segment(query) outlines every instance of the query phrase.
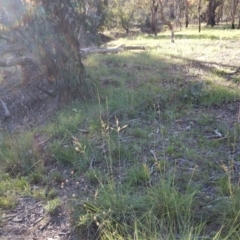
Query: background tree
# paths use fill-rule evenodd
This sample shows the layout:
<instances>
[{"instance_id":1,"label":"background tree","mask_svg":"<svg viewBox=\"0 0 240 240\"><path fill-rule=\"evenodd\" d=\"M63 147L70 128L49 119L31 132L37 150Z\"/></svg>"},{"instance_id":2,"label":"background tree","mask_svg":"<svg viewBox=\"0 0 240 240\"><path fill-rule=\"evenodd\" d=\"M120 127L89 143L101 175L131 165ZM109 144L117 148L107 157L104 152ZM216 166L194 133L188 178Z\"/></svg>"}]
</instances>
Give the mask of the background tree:
<instances>
[{"instance_id":1,"label":"background tree","mask_svg":"<svg viewBox=\"0 0 240 240\"><path fill-rule=\"evenodd\" d=\"M186 28L188 28L189 20L189 1L187 0L185 0L185 24Z\"/></svg>"},{"instance_id":2,"label":"background tree","mask_svg":"<svg viewBox=\"0 0 240 240\"><path fill-rule=\"evenodd\" d=\"M120 25L126 32L126 35L130 34L129 33L130 28L133 24L135 19L136 19L136 14L139 7L139 1L135 0L116 0L111 3L112 10L113 16L117 18Z\"/></svg>"},{"instance_id":3,"label":"background tree","mask_svg":"<svg viewBox=\"0 0 240 240\"><path fill-rule=\"evenodd\" d=\"M238 27L236 28L240 29L240 9L238 9Z\"/></svg>"},{"instance_id":4,"label":"background tree","mask_svg":"<svg viewBox=\"0 0 240 240\"><path fill-rule=\"evenodd\" d=\"M20 2L24 8L24 12L14 23L8 24L8 31L2 31L1 38L8 42L2 47L0 64L2 66L14 66L18 65L22 68L24 83L32 86L50 96L58 99L62 102L67 102L74 99L86 98L90 96L91 88L89 82L86 77L86 73L82 63L79 48L78 33L81 26L79 20L81 16L77 10L78 2L69 0L61 0L49 1L41 0L27 1L23 2L19 0L11 1L11 7L17 9ZM8 59L4 58L5 53L12 53L12 58Z\"/></svg>"},{"instance_id":5,"label":"background tree","mask_svg":"<svg viewBox=\"0 0 240 240\"><path fill-rule=\"evenodd\" d=\"M216 9L223 4L224 1L222 0L209 0L208 2L208 6L207 13L208 19L207 24L211 26L214 26L216 23Z\"/></svg>"},{"instance_id":6,"label":"background tree","mask_svg":"<svg viewBox=\"0 0 240 240\"><path fill-rule=\"evenodd\" d=\"M181 22L182 14L182 9L184 8L182 0L176 1L178 0L175 0L174 3L175 15L174 13L175 17L176 24L180 26L180 32L182 28L182 20Z\"/></svg>"},{"instance_id":7,"label":"background tree","mask_svg":"<svg viewBox=\"0 0 240 240\"><path fill-rule=\"evenodd\" d=\"M157 0L152 0L151 13L151 27L152 31L156 37L157 34L158 28L158 26L157 15L159 4Z\"/></svg>"},{"instance_id":8,"label":"background tree","mask_svg":"<svg viewBox=\"0 0 240 240\"><path fill-rule=\"evenodd\" d=\"M171 32L171 42L174 42L174 33L173 24L172 26L171 21L167 20L166 19L164 13L164 4L163 0L159 0L160 10L160 18L161 22L163 25L167 25L169 29Z\"/></svg>"},{"instance_id":9,"label":"background tree","mask_svg":"<svg viewBox=\"0 0 240 240\"><path fill-rule=\"evenodd\" d=\"M231 0L231 25L232 29L235 29L235 16L237 11L237 7L239 2L239 0Z\"/></svg>"},{"instance_id":10,"label":"background tree","mask_svg":"<svg viewBox=\"0 0 240 240\"><path fill-rule=\"evenodd\" d=\"M199 28L199 32L201 32L201 14L202 4L202 0L198 0L198 23L199 27L197 28Z\"/></svg>"},{"instance_id":11,"label":"background tree","mask_svg":"<svg viewBox=\"0 0 240 240\"><path fill-rule=\"evenodd\" d=\"M75 7L74 7L79 14L79 18L78 20L82 27L85 33L88 35L84 37L87 38L86 46L89 42L96 44L100 43L99 42L99 34L98 36L99 31L102 31L108 26L110 17L110 12L109 8L110 8L108 0L89 0L81 1L77 0L75 4Z\"/></svg>"}]
</instances>

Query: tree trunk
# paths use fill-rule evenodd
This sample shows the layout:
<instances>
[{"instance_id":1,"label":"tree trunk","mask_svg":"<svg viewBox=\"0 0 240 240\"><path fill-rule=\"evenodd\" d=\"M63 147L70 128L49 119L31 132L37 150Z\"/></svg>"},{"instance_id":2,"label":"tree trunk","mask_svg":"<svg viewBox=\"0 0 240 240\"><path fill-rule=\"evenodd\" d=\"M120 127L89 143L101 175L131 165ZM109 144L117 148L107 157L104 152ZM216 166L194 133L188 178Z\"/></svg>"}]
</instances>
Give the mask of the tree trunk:
<instances>
[{"instance_id":1,"label":"tree trunk","mask_svg":"<svg viewBox=\"0 0 240 240\"><path fill-rule=\"evenodd\" d=\"M125 30L126 32L126 36L130 35L129 34L129 28L128 26Z\"/></svg>"},{"instance_id":2,"label":"tree trunk","mask_svg":"<svg viewBox=\"0 0 240 240\"><path fill-rule=\"evenodd\" d=\"M222 20L223 12L223 3L219 8L217 13L217 17L216 22L218 23Z\"/></svg>"},{"instance_id":3,"label":"tree trunk","mask_svg":"<svg viewBox=\"0 0 240 240\"><path fill-rule=\"evenodd\" d=\"M207 24L213 27L215 24L215 15L214 4L215 0L209 0L208 11L208 20Z\"/></svg>"},{"instance_id":4,"label":"tree trunk","mask_svg":"<svg viewBox=\"0 0 240 240\"><path fill-rule=\"evenodd\" d=\"M232 29L235 29L235 18L237 7L239 1L237 0L232 0L231 5L231 21Z\"/></svg>"},{"instance_id":5,"label":"tree trunk","mask_svg":"<svg viewBox=\"0 0 240 240\"><path fill-rule=\"evenodd\" d=\"M185 24L186 28L188 28L189 20L189 4L188 0L185 0Z\"/></svg>"},{"instance_id":6,"label":"tree trunk","mask_svg":"<svg viewBox=\"0 0 240 240\"><path fill-rule=\"evenodd\" d=\"M199 34L201 31L201 0L199 0L198 5L198 20L199 30Z\"/></svg>"},{"instance_id":7,"label":"tree trunk","mask_svg":"<svg viewBox=\"0 0 240 240\"><path fill-rule=\"evenodd\" d=\"M45 8L46 16L52 20L54 24L51 24L51 28L53 29L53 33L50 37L50 41L55 49L55 56L52 55L52 51L47 44L43 43L41 47L43 48L45 52L42 59L45 63L46 57L50 65L47 65L48 69L48 73L53 77L56 89L60 98L63 102L67 102L74 99L85 98L89 95L88 86L85 69L81 61L80 49L77 34L75 31L75 27L76 22L77 18L77 14L74 10L71 4L70 0L57 0L57 4L54 4L50 1L41 0L42 6ZM57 22L53 21L57 18Z\"/></svg>"},{"instance_id":8,"label":"tree trunk","mask_svg":"<svg viewBox=\"0 0 240 240\"><path fill-rule=\"evenodd\" d=\"M157 5L156 0L153 0L152 2L151 13L152 17L151 26L152 31L156 37L157 35L157 17L158 3Z\"/></svg>"},{"instance_id":9,"label":"tree trunk","mask_svg":"<svg viewBox=\"0 0 240 240\"><path fill-rule=\"evenodd\" d=\"M212 27L216 25L215 13L217 8L223 4L223 0L209 0L208 8L207 12L208 18L207 25L213 26Z\"/></svg>"},{"instance_id":10,"label":"tree trunk","mask_svg":"<svg viewBox=\"0 0 240 240\"><path fill-rule=\"evenodd\" d=\"M232 4L231 15L231 28L234 29L235 29L235 12L236 10L234 8L235 4L235 0L232 0Z\"/></svg>"},{"instance_id":11,"label":"tree trunk","mask_svg":"<svg viewBox=\"0 0 240 240\"><path fill-rule=\"evenodd\" d=\"M240 29L240 11L239 9L239 12L238 21L239 19L238 24L238 29Z\"/></svg>"},{"instance_id":12,"label":"tree trunk","mask_svg":"<svg viewBox=\"0 0 240 240\"><path fill-rule=\"evenodd\" d=\"M181 32L182 28L182 24L180 20L181 18L180 14L181 16L180 3L177 1L175 1L175 8L176 22L176 27L179 26Z\"/></svg>"}]
</instances>

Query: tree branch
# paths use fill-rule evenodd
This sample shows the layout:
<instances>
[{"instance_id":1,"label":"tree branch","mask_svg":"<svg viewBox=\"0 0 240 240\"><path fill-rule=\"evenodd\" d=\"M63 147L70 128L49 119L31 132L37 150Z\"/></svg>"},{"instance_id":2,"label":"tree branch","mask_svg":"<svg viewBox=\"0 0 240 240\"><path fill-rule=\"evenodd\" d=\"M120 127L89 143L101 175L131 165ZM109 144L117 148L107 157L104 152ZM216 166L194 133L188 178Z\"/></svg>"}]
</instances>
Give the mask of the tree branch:
<instances>
[{"instance_id":1,"label":"tree branch","mask_svg":"<svg viewBox=\"0 0 240 240\"><path fill-rule=\"evenodd\" d=\"M39 61L34 58L27 56L29 57L21 57L13 59L0 59L0 67L10 67L18 65L23 66L32 64L33 65L39 70L38 74L40 75L44 75L46 74L46 70Z\"/></svg>"},{"instance_id":2,"label":"tree branch","mask_svg":"<svg viewBox=\"0 0 240 240\"><path fill-rule=\"evenodd\" d=\"M5 112L5 116L4 120L5 120L10 116L10 112L7 107L6 103L0 99L0 101L2 105L2 107L3 107Z\"/></svg>"},{"instance_id":3,"label":"tree branch","mask_svg":"<svg viewBox=\"0 0 240 240\"><path fill-rule=\"evenodd\" d=\"M25 50L25 47L18 45L10 45L7 44L0 47L0 54L1 56L7 53L15 52Z\"/></svg>"}]
</instances>

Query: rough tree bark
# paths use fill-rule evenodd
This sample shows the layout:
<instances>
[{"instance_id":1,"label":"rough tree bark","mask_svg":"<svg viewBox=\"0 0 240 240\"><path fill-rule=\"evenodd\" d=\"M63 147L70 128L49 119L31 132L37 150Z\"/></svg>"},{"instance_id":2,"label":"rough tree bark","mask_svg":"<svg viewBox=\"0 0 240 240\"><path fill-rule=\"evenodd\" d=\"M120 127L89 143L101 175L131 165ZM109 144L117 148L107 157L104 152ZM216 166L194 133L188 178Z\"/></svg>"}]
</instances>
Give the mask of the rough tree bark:
<instances>
[{"instance_id":1,"label":"rough tree bark","mask_svg":"<svg viewBox=\"0 0 240 240\"><path fill-rule=\"evenodd\" d=\"M188 28L189 22L189 1L187 0L185 0L185 24L186 28Z\"/></svg>"},{"instance_id":2,"label":"rough tree bark","mask_svg":"<svg viewBox=\"0 0 240 240\"><path fill-rule=\"evenodd\" d=\"M240 11L239 9L238 16L238 25L237 29L240 29Z\"/></svg>"},{"instance_id":3,"label":"rough tree bark","mask_svg":"<svg viewBox=\"0 0 240 240\"><path fill-rule=\"evenodd\" d=\"M157 0L152 0L151 15L152 19L151 20L151 29L155 36L157 36L157 13L159 5L158 6Z\"/></svg>"},{"instance_id":4,"label":"rough tree bark","mask_svg":"<svg viewBox=\"0 0 240 240\"><path fill-rule=\"evenodd\" d=\"M208 11L208 19L207 24L213 26L215 25L215 15L214 4L215 0L209 0Z\"/></svg>"},{"instance_id":5,"label":"rough tree bark","mask_svg":"<svg viewBox=\"0 0 240 240\"><path fill-rule=\"evenodd\" d=\"M212 27L216 25L215 13L217 8L221 5L223 4L223 0L209 0L208 8L207 12L208 18L207 25L213 26Z\"/></svg>"},{"instance_id":6,"label":"rough tree bark","mask_svg":"<svg viewBox=\"0 0 240 240\"><path fill-rule=\"evenodd\" d=\"M232 29L235 29L235 17L237 9L237 6L239 2L239 0L231 0L231 25Z\"/></svg>"},{"instance_id":7,"label":"rough tree bark","mask_svg":"<svg viewBox=\"0 0 240 240\"><path fill-rule=\"evenodd\" d=\"M33 0L25 3L26 7L31 7L31 11L24 14L18 26L9 27L9 31L1 32L0 38L5 40L6 42L0 46L0 66L4 67L21 66L24 78L24 82L35 84L40 79L45 79L44 82L48 82L47 88L51 84L51 96L54 96L62 102L68 102L77 99L85 98L91 96L91 87L86 77L86 72L81 60L80 50L78 38L79 23L78 18L78 14L72 5L70 0L57 0L53 1L37 0ZM6 53L11 53L11 58L5 58ZM22 56L18 56L17 52L21 52ZM49 92L47 91L43 89L44 92Z\"/></svg>"},{"instance_id":8,"label":"rough tree bark","mask_svg":"<svg viewBox=\"0 0 240 240\"><path fill-rule=\"evenodd\" d=\"M48 69L50 73L54 72L54 78L58 91L59 96L65 101L68 101L72 99L77 99L86 97L86 72L81 60L80 50L78 38L76 28L77 14L71 4L71 0L56 0L57 4L53 4L49 1L41 0L42 5L45 10L47 16L54 21L50 24L53 29L54 37L52 34L50 41L53 45L53 47L57 52L54 57L56 61L51 61L52 65L51 68L53 69ZM46 56L51 59L53 56L50 52L51 50L47 46L43 44L44 51Z\"/></svg>"},{"instance_id":9,"label":"rough tree bark","mask_svg":"<svg viewBox=\"0 0 240 240\"><path fill-rule=\"evenodd\" d=\"M199 0L198 3L198 22L199 28L198 26L199 30L199 34L201 31L201 12L202 2L201 1L203 0Z\"/></svg>"}]
</instances>

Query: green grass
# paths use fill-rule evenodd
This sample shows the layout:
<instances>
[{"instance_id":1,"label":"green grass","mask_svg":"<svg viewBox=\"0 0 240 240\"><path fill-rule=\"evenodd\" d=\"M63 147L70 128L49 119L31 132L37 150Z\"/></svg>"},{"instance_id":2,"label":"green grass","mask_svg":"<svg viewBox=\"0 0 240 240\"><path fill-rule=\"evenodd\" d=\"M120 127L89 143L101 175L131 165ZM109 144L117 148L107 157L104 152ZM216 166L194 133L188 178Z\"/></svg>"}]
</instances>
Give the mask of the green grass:
<instances>
[{"instance_id":1,"label":"green grass","mask_svg":"<svg viewBox=\"0 0 240 240\"><path fill-rule=\"evenodd\" d=\"M28 174L29 173L34 169L41 167L42 163L40 159L38 158L38 154L35 148L33 141L33 134L28 132L27 132L15 137L17 136L11 135L5 135L4 140L1 144L0 158L2 159L2 166L6 169L4 170L13 176L22 175Z\"/></svg>"},{"instance_id":2,"label":"green grass","mask_svg":"<svg viewBox=\"0 0 240 240\"><path fill-rule=\"evenodd\" d=\"M133 187L135 186L142 185L146 185L149 183L150 179L150 172L148 166L145 164L139 164L132 166L129 170L128 168L126 175L127 173L126 180L125 178L126 183Z\"/></svg>"},{"instance_id":3,"label":"green grass","mask_svg":"<svg viewBox=\"0 0 240 240\"><path fill-rule=\"evenodd\" d=\"M92 185L102 184L106 184L109 180L107 175L101 172L100 170L96 169L96 170L91 169L87 171L85 175L86 175L86 177Z\"/></svg>"},{"instance_id":4,"label":"green grass","mask_svg":"<svg viewBox=\"0 0 240 240\"><path fill-rule=\"evenodd\" d=\"M144 45L148 49L144 52L123 52L111 55L90 55L84 61L88 76L96 82L97 86L96 96L90 102L75 102L60 111L44 126L14 136L6 133L1 135L0 150L1 169L0 188L0 208L4 210L11 209L17 205L16 196L27 195L44 201L45 210L53 217L63 205L61 197L55 189L65 182L64 186L69 192L68 205L72 213L72 226L78 231L80 239L197 239L238 239L240 234L239 229L239 187L238 170L240 136L239 115L239 105L240 96L238 76L227 74L239 66L239 57L238 40L240 36L239 31L207 28L203 26L202 33L198 33L196 27L176 33L176 40L173 45L169 39L169 32L160 33L157 37L143 35L135 38L120 39L108 44L109 46L130 45ZM221 138L214 133L215 128L221 133ZM74 172L70 177L66 173ZM39 137L44 144L39 144ZM75 188L76 181L80 188ZM32 190L31 185L38 185ZM67 178L71 183L65 183Z\"/></svg>"},{"instance_id":5,"label":"green grass","mask_svg":"<svg viewBox=\"0 0 240 240\"><path fill-rule=\"evenodd\" d=\"M47 202L44 207L45 210L51 215L57 214L56 213L58 209L61 205L61 203L60 199L56 198L48 201Z\"/></svg>"},{"instance_id":6,"label":"green grass","mask_svg":"<svg viewBox=\"0 0 240 240\"><path fill-rule=\"evenodd\" d=\"M8 176L10 175L6 175L2 177L0 184L0 208L5 210L7 209L11 209L15 207L17 205L18 201L16 197L17 196L23 193L25 194L29 194L30 192L30 185L26 178L12 179Z\"/></svg>"}]
</instances>

